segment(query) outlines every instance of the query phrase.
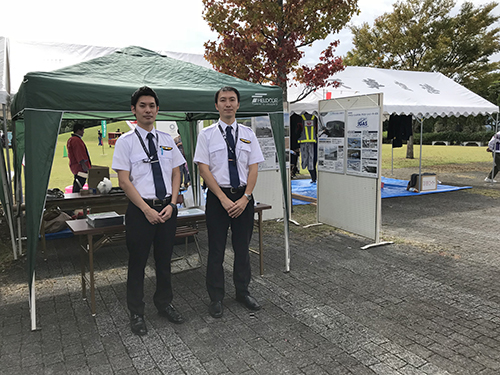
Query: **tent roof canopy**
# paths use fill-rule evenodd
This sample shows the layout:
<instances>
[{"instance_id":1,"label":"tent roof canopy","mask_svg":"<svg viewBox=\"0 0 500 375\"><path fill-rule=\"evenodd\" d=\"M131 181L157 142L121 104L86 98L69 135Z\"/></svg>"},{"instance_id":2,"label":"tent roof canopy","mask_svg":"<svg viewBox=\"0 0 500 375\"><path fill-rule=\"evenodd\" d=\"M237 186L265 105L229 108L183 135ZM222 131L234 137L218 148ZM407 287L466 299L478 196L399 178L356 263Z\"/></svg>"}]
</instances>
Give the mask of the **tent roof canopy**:
<instances>
[{"instance_id":1,"label":"tent roof canopy","mask_svg":"<svg viewBox=\"0 0 500 375\"><path fill-rule=\"evenodd\" d=\"M383 106L385 114L411 115L424 117L484 115L498 112L500 108L440 73L394 70L366 67L357 67L347 66L345 70L334 75L329 79L340 84L338 88L328 87L318 90L299 102L290 105L290 111L299 113L318 110L318 101L326 99L326 92L331 92L331 99L350 96L377 93L383 92ZM288 91L288 101L294 101L302 89L301 86L291 86Z\"/></svg>"},{"instance_id":2,"label":"tent roof canopy","mask_svg":"<svg viewBox=\"0 0 500 375\"><path fill-rule=\"evenodd\" d=\"M212 118L219 118L214 106L214 93L223 86L236 86L241 93L241 102L238 114L252 116L282 112L282 93L279 87L258 85L239 79L187 62L174 59L140 47L128 47L119 51L91 60L50 72L34 72L26 74L12 105L12 112L16 118L22 118L25 110L34 110L64 112L64 118L83 118L128 119L133 118L130 109L130 96L137 88L145 85L155 89L160 99L160 113L156 120L192 120Z\"/></svg>"}]
</instances>

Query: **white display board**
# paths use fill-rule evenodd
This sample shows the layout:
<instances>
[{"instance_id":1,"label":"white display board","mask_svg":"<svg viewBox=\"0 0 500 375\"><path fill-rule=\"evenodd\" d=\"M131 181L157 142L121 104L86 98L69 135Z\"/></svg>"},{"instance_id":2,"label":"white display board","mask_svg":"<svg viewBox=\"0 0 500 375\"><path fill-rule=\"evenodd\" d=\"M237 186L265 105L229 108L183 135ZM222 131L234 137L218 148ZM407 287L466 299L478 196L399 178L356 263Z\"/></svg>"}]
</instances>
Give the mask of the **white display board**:
<instances>
[{"instance_id":1,"label":"white display board","mask_svg":"<svg viewBox=\"0 0 500 375\"><path fill-rule=\"evenodd\" d=\"M381 219L381 179L380 175L381 161L382 127L382 116L383 94L374 94L319 101L319 111L321 119L319 134L318 157L318 182L317 186L318 206L318 221L374 240L379 243L379 235Z\"/></svg>"},{"instance_id":2,"label":"white display board","mask_svg":"<svg viewBox=\"0 0 500 375\"><path fill-rule=\"evenodd\" d=\"M257 182L253 194L256 201L263 203L270 204L273 209L263 211L263 219L268 220L282 218L284 217L284 201L283 192L276 149L273 136L270 120L267 115L262 117L255 117L250 119L250 124L256 135L265 159L265 162L259 164L259 170Z\"/></svg>"}]
</instances>

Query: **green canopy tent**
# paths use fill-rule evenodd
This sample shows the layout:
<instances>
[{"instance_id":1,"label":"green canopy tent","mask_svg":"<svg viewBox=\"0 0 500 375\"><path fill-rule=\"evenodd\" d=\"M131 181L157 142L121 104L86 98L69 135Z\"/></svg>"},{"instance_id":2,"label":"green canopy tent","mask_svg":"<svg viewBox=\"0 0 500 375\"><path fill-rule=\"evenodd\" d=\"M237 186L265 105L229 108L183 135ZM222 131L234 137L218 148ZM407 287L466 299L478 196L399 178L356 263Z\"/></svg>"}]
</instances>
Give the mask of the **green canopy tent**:
<instances>
[{"instance_id":1,"label":"green canopy tent","mask_svg":"<svg viewBox=\"0 0 500 375\"><path fill-rule=\"evenodd\" d=\"M86 119L119 120L134 119L130 109L130 96L139 87L145 85L152 87L160 97L160 111L156 119L177 121L183 141L188 164L192 172L196 170L192 161L196 139L196 120L217 119L219 115L214 106L214 93L223 86L235 86L241 95L238 117L269 116L278 156L285 206L289 206L286 179L282 92L280 88L254 84L189 63L173 59L139 47L129 47L108 55L51 72L33 72L26 75L11 105L11 111L16 127L24 128L25 143L16 146L17 155L25 154L25 192L28 264L32 329L36 329L36 322L34 289L36 254L40 226L57 139L62 119ZM289 265L288 232L288 212L284 208L285 224L285 265L287 272ZM199 187L194 186L196 192Z\"/></svg>"}]
</instances>

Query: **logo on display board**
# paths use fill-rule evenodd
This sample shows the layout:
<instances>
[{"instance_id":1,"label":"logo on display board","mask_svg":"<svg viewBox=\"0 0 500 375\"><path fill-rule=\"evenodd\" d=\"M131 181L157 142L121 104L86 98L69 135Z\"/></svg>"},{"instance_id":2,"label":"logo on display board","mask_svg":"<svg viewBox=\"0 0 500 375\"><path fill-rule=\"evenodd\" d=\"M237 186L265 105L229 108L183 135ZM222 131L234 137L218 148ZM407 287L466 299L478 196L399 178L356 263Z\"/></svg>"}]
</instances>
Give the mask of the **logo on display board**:
<instances>
[{"instance_id":1,"label":"logo on display board","mask_svg":"<svg viewBox=\"0 0 500 375\"><path fill-rule=\"evenodd\" d=\"M270 105L277 106L278 104L278 98L266 98L267 94L265 93L255 93L252 97L252 104L257 106L266 105Z\"/></svg>"},{"instance_id":2,"label":"logo on display board","mask_svg":"<svg viewBox=\"0 0 500 375\"><path fill-rule=\"evenodd\" d=\"M361 117L363 118L359 118L357 122L357 127L368 127L368 119L365 117Z\"/></svg>"}]
</instances>

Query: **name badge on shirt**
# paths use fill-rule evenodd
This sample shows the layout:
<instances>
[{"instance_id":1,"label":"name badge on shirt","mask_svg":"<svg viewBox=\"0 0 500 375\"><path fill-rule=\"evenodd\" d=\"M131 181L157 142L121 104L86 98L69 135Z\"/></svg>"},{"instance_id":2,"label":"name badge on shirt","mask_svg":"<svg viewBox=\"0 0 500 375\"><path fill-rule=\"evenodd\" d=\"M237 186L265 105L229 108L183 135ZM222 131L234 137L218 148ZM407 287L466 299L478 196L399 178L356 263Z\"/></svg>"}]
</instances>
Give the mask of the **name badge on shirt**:
<instances>
[{"instance_id":1,"label":"name badge on shirt","mask_svg":"<svg viewBox=\"0 0 500 375\"><path fill-rule=\"evenodd\" d=\"M172 149L172 147L166 146L160 146L161 149L165 151L171 151Z\"/></svg>"},{"instance_id":2,"label":"name badge on shirt","mask_svg":"<svg viewBox=\"0 0 500 375\"><path fill-rule=\"evenodd\" d=\"M240 138L240 141L246 144L251 144L251 141L243 138Z\"/></svg>"}]
</instances>

